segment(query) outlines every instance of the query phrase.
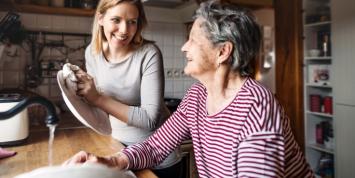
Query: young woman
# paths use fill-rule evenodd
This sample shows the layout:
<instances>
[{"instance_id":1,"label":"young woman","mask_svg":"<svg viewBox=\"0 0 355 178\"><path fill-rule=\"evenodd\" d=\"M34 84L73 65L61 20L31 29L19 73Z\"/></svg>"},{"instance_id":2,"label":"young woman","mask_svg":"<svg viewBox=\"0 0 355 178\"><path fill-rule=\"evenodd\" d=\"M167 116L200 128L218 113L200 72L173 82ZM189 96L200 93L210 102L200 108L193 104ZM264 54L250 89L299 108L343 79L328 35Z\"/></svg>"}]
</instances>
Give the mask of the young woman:
<instances>
[{"instance_id":1,"label":"young woman","mask_svg":"<svg viewBox=\"0 0 355 178\"><path fill-rule=\"evenodd\" d=\"M141 33L147 22L142 3L140 0L101 0L98 5L93 23L92 38L91 44L87 48L85 52L86 67L87 73L81 70L75 73L79 80L77 94L84 97L91 104L109 113L112 130L112 136L127 146L144 140L153 133L155 129L161 125L169 115L169 111L164 104L163 93L164 95L164 76L162 56L157 46L150 42L143 39ZM172 175L179 177L180 168L178 150L176 149L166 154L172 153L164 162L159 165L154 165L153 171L159 176L163 176L167 172Z\"/></svg>"}]
</instances>

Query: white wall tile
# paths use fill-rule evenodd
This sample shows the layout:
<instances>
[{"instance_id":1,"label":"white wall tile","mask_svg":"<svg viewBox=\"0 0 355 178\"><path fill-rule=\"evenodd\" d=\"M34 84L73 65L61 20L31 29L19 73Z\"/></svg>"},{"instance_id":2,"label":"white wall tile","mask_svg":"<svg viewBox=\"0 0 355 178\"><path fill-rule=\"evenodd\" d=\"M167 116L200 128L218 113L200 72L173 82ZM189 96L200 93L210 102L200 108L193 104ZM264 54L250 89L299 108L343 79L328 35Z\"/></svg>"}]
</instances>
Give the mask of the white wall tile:
<instances>
[{"instance_id":1,"label":"white wall tile","mask_svg":"<svg viewBox=\"0 0 355 178\"><path fill-rule=\"evenodd\" d=\"M165 82L165 92L164 96L167 97L172 97L173 91L173 80L169 79L166 79Z\"/></svg>"},{"instance_id":2,"label":"white wall tile","mask_svg":"<svg viewBox=\"0 0 355 178\"><path fill-rule=\"evenodd\" d=\"M187 40L185 36L183 35L175 35L174 45L175 45L181 48L182 46L186 41Z\"/></svg>"},{"instance_id":3,"label":"white wall tile","mask_svg":"<svg viewBox=\"0 0 355 178\"><path fill-rule=\"evenodd\" d=\"M80 31L81 29L79 23L80 25L80 22L81 18L77 17L67 16L65 22L65 28L67 32L78 33L82 32Z\"/></svg>"},{"instance_id":4,"label":"white wall tile","mask_svg":"<svg viewBox=\"0 0 355 178\"><path fill-rule=\"evenodd\" d=\"M184 92L184 81L180 79L175 79L174 84L174 93L179 93Z\"/></svg>"},{"instance_id":5,"label":"white wall tile","mask_svg":"<svg viewBox=\"0 0 355 178\"><path fill-rule=\"evenodd\" d=\"M49 85L40 85L40 86L36 88L36 93L37 93L43 96L49 97Z\"/></svg>"},{"instance_id":6,"label":"white wall tile","mask_svg":"<svg viewBox=\"0 0 355 178\"><path fill-rule=\"evenodd\" d=\"M168 31L165 32L167 32L163 37L163 43L164 45L168 45L169 46L174 45L174 36L172 35L173 33L172 34Z\"/></svg>"},{"instance_id":7,"label":"white wall tile","mask_svg":"<svg viewBox=\"0 0 355 178\"><path fill-rule=\"evenodd\" d=\"M167 68L173 68L174 66L174 61L171 57L170 59L168 58L163 58L164 62L164 66L165 70Z\"/></svg>"},{"instance_id":8,"label":"white wall tile","mask_svg":"<svg viewBox=\"0 0 355 178\"><path fill-rule=\"evenodd\" d=\"M60 97L61 96L61 92L59 88L59 86L54 84L55 85L51 85L50 90L50 96L56 98L56 97ZM57 83L56 80L55 82Z\"/></svg>"},{"instance_id":9,"label":"white wall tile","mask_svg":"<svg viewBox=\"0 0 355 178\"><path fill-rule=\"evenodd\" d=\"M21 61L19 57L11 57L7 56L5 57L6 59L7 60L3 61L4 71L17 71L19 70L21 65L20 64Z\"/></svg>"},{"instance_id":10,"label":"white wall tile","mask_svg":"<svg viewBox=\"0 0 355 178\"><path fill-rule=\"evenodd\" d=\"M36 29L37 27L37 19L35 14L23 13L20 14L21 18L20 19L22 24L23 24L26 29Z\"/></svg>"},{"instance_id":11,"label":"white wall tile","mask_svg":"<svg viewBox=\"0 0 355 178\"><path fill-rule=\"evenodd\" d=\"M52 20L51 15L45 15L40 14L36 15L36 29L43 30L45 30L50 31L52 26Z\"/></svg>"},{"instance_id":12,"label":"white wall tile","mask_svg":"<svg viewBox=\"0 0 355 178\"><path fill-rule=\"evenodd\" d=\"M164 45L163 48L164 52L163 50L163 56L170 59L174 57L174 52L175 48L174 50L175 47L170 45Z\"/></svg>"},{"instance_id":13,"label":"white wall tile","mask_svg":"<svg viewBox=\"0 0 355 178\"><path fill-rule=\"evenodd\" d=\"M50 80L49 78L45 78L44 80L43 78L42 84L45 84L46 85L50 83L49 79Z\"/></svg>"},{"instance_id":14,"label":"white wall tile","mask_svg":"<svg viewBox=\"0 0 355 178\"><path fill-rule=\"evenodd\" d=\"M52 18L51 23L51 27L53 31L62 32L64 32L66 27L66 18L65 16L61 16L53 15Z\"/></svg>"},{"instance_id":15,"label":"white wall tile","mask_svg":"<svg viewBox=\"0 0 355 178\"><path fill-rule=\"evenodd\" d=\"M93 18L89 17L79 17L79 31L82 33L89 33L87 34L91 33L92 25Z\"/></svg>"},{"instance_id":16,"label":"white wall tile","mask_svg":"<svg viewBox=\"0 0 355 178\"><path fill-rule=\"evenodd\" d=\"M3 81L5 86L3 87L18 87L19 85L20 76L19 78L20 73L16 71L5 71L3 74Z\"/></svg>"},{"instance_id":17,"label":"white wall tile","mask_svg":"<svg viewBox=\"0 0 355 178\"><path fill-rule=\"evenodd\" d=\"M174 67L177 68L183 68L184 66L184 60L182 59L178 58L174 60Z\"/></svg>"},{"instance_id":18,"label":"white wall tile","mask_svg":"<svg viewBox=\"0 0 355 178\"><path fill-rule=\"evenodd\" d=\"M3 78L3 71L0 71L0 88L3 88L3 83L4 85ZM0 64L2 64L1 62ZM2 67L1 65L0 67Z\"/></svg>"}]
</instances>

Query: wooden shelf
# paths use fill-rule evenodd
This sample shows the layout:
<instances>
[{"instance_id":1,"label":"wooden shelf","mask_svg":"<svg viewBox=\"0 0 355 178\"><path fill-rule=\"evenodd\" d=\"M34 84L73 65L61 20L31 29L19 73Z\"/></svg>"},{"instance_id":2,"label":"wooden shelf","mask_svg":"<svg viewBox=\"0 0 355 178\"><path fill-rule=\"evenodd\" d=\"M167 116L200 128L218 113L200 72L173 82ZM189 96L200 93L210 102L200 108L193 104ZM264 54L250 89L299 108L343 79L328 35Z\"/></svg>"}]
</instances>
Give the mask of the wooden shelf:
<instances>
[{"instance_id":1,"label":"wooden shelf","mask_svg":"<svg viewBox=\"0 0 355 178\"><path fill-rule=\"evenodd\" d=\"M15 4L11 5L7 5L3 7L0 8L2 10L8 11L9 10L14 10L18 12L45 14L62 15L75 16L81 16L92 17L94 16L95 10L91 9L70 8L59 7L41 6L39 5L25 4ZM2 7L1 3L0 4Z\"/></svg>"},{"instance_id":2,"label":"wooden shelf","mask_svg":"<svg viewBox=\"0 0 355 178\"><path fill-rule=\"evenodd\" d=\"M333 115L331 114L318 112L306 111L307 114L317 115L318 116L330 118L333 118Z\"/></svg>"},{"instance_id":3,"label":"wooden shelf","mask_svg":"<svg viewBox=\"0 0 355 178\"><path fill-rule=\"evenodd\" d=\"M316 57L306 56L303 58L306 60L316 60L320 61L324 60L325 61L330 60L333 58L330 56L320 56Z\"/></svg>"},{"instance_id":4,"label":"wooden shelf","mask_svg":"<svg viewBox=\"0 0 355 178\"><path fill-rule=\"evenodd\" d=\"M330 25L331 23L331 21L326 21L322 22L318 22L306 24L303 26L308 27L314 27L326 25Z\"/></svg>"},{"instance_id":5,"label":"wooden shelf","mask_svg":"<svg viewBox=\"0 0 355 178\"><path fill-rule=\"evenodd\" d=\"M334 154L334 150L332 149L327 148L323 145L317 144L308 144L307 146L310 148L323 152L330 154Z\"/></svg>"},{"instance_id":6,"label":"wooden shelf","mask_svg":"<svg viewBox=\"0 0 355 178\"><path fill-rule=\"evenodd\" d=\"M309 87L321 88L328 89L332 89L332 86L328 85L313 84L307 83L306 82L306 86Z\"/></svg>"}]
</instances>

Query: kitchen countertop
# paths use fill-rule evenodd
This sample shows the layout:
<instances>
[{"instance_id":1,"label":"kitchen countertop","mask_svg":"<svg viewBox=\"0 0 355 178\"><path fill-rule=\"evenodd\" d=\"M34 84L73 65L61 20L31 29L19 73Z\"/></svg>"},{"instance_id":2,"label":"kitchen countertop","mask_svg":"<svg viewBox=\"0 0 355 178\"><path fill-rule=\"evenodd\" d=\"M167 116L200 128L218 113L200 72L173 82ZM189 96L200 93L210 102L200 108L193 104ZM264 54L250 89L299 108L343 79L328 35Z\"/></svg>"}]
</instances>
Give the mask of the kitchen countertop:
<instances>
[{"instance_id":1,"label":"kitchen countertop","mask_svg":"<svg viewBox=\"0 0 355 178\"><path fill-rule=\"evenodd\" d=\"M124 147L124 146L109 136L104 136L100 135L88 128L83 127L77 128L60 128L55 131L55 137L53 145L53 165L59 165L67 159L79 151L84 150L98 155L103 156L115 153ZM18 155L0 160L0 177L7 178L44 166L48 166L48 147L49 129L39 129L37 130L32 130L26 144L20 146L8 147L5 149L16 151ZM139 178L156 178L153 172L148 169L135 172L136 176Z\"/></svg>"}]
</instances>

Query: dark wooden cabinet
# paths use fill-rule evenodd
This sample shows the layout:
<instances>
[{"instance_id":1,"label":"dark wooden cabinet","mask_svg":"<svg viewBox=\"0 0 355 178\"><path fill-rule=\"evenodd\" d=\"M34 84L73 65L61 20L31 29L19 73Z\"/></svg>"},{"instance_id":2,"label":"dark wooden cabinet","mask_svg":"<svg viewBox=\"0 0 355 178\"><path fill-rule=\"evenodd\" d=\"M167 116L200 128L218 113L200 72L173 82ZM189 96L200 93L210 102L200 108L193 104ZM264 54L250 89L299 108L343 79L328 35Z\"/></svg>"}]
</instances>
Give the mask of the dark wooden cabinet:
<instances>
[{"instance_id":1,"label":"dark wooden cabinet","mask_svg":"<svg viewBox=\"0 0 355 178\"><path fill-rule=\"evenodd\" d=\"M3 11L11 11L28 13L47 14L63 15L72 16L85 16L89 17L94 16L95 10L91 9L72 8L62 7L55 7L38 5L30 4L20 4L12 2L6 1L2 1L4 2L0 2L0 10Z\"/></svg>"}]
</instances>

